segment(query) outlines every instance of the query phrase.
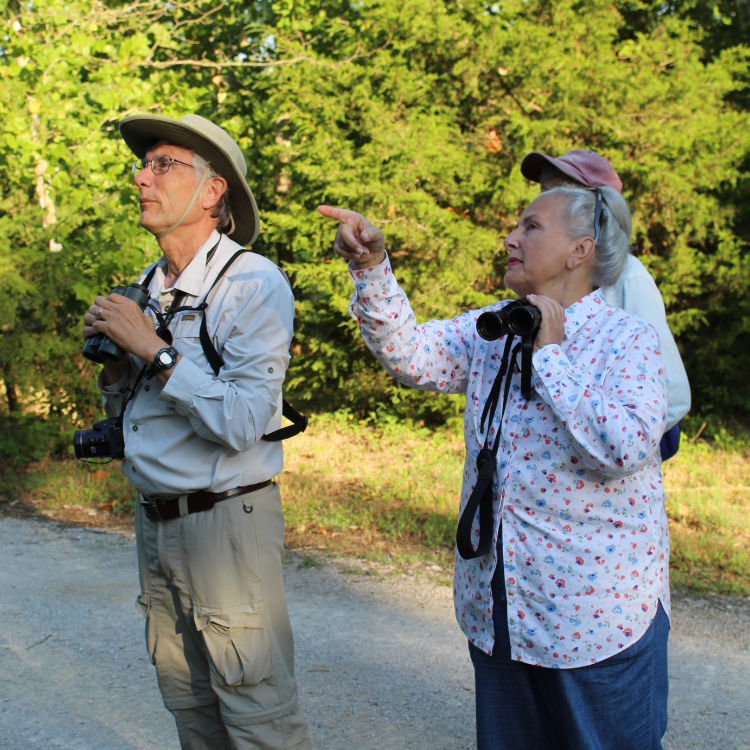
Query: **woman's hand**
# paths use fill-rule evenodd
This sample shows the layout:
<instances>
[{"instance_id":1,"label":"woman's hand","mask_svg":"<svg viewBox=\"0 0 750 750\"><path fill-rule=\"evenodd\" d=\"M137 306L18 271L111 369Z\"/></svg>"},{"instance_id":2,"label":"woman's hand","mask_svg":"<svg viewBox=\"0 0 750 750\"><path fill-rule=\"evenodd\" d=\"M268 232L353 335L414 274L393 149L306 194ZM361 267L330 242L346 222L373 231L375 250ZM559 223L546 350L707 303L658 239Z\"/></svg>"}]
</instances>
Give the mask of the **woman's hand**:
<instances>
[{"instance_id":1,"label":"woman's hand","mask_svg":"<svg viewBox=\"0 0 750 750\"><path fill-rule=\"evenodd\" d=\"M561 345L565 332L564 326L565 318L565 311L561 304L546 296L527 294L527 300L542 312L542 322L534 342L534 352L544 346L554 344Z\"/></svg>"},{"instance_id":2,"label":"woman's hand","mask_svg":"<svg viewBox=\"0 0 750 750\"><path fill-rule=\"evenodd\" d=\"M353 260L357 268L363 269L375 266L382 262L385 257L385 245L382 231L370 223L363 215L350 210L321 205L317 209L322 215L340 221L334 244L334 253L347 260Z\"/></svg>"}]
</instances>

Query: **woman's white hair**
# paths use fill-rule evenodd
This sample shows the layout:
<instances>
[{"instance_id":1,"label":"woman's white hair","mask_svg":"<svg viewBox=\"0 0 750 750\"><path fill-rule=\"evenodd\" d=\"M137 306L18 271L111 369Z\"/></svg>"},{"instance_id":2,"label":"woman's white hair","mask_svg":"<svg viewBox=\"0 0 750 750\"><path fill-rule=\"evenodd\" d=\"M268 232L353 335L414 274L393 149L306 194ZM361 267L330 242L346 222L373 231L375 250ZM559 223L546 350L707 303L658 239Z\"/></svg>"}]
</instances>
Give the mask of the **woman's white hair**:
<instances>
[{"instance_id":1,"label":"woman's white hair","mask_svg":"<svg viewBox=\"0 0 750 750\"><path fill-rule=\"evenodd\" d=\"M629 243L632 230L630 210L621 193L609 186L601 187L603 202L600 226L600 235L595 249L591 280L595 288L612 286L618 281L625 267L630 249ZM559 195L567 200L566 217L569 236L573 238L595 236L595 226L596 190L567 184L545 191L543 195Z\"/></svg>"}]
</instances>

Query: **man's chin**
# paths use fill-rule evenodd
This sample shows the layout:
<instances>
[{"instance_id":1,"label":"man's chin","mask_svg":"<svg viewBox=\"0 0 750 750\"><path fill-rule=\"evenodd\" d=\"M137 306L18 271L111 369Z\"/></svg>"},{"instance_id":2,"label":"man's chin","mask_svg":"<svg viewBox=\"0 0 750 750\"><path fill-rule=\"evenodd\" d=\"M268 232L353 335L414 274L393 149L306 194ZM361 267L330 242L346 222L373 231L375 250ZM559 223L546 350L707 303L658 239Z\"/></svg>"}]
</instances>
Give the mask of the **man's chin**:
<instances>
[{"instance_id":1,"label":"man's chin","mask_svg":"<svg viewBox=\"0 0 750 750\"><path fill-rule=\"evenodd\" d=\"M158 222L154 217L150 216L148 210L143 210L140 215L139 222L140 226L154 235L166 228L161 226L161 222Z\"/></svg>"}]
</instances>

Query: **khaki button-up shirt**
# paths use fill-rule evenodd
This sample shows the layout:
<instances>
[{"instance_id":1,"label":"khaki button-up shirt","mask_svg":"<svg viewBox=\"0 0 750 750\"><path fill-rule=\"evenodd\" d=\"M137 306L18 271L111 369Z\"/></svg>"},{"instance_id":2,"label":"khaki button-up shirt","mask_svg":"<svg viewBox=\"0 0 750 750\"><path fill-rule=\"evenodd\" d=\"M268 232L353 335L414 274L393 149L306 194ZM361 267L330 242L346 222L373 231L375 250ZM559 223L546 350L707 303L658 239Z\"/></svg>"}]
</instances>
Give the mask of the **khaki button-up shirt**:
<instances>
[{"instance_id":1,"label":"khaki button-up shirt","mask_svg":"<svg viewBox=\"0 0 750 750\"><path fill-rule=\"evenodd\" d=\"M241 254L211 292L206 312L208 333L225 364L215 376L198 340L202 313L178 313L170 325L176 350L183 355L165 386L156 378L142 381L126 411L124 422L125 456L121 470L136 489L147 498L164 499L201 490L219 492L269 479L283 471L282 443L261 441L262 435L281 427L282 386L290 357L289 347L293 331L294 298L287 280L272 262L252 252ZM186 294L180 305L197 306L222 268L241 246L214 231L183 271L172 290L165 290L166 259L159 260L150 286L151 298L161 305L177 290ZM130 368L119 382L107 387L98 382L108 417L118 415L127 389L132 387L144 363L132 355ZM207 262L208 251L220 240L212 258Z\"/></svg>"}]
</instances>

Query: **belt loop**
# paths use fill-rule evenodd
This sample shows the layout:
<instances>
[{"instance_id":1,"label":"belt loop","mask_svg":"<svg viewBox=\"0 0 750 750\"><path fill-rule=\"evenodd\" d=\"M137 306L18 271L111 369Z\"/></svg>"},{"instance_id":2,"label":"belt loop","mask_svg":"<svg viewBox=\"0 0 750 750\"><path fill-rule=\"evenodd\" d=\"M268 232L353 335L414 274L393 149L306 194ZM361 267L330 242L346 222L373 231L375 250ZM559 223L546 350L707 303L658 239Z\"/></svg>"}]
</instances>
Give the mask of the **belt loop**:
<instances>
[{"instance_id":1,"label":"belt loop","mask_svg":"<svg viewBox=\"0 0 750 750\"><path fill-rule=\"evenodd\" d=\"M188 505L188 495L181 495L179 498L179 509L180 517L184 517L188 516L189 512Z\"/></svg>"}]
</instances>

